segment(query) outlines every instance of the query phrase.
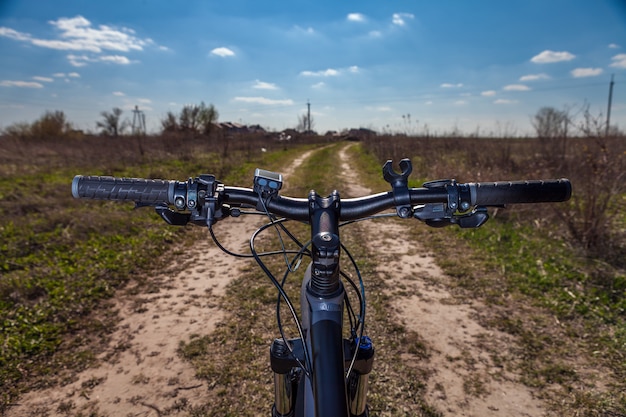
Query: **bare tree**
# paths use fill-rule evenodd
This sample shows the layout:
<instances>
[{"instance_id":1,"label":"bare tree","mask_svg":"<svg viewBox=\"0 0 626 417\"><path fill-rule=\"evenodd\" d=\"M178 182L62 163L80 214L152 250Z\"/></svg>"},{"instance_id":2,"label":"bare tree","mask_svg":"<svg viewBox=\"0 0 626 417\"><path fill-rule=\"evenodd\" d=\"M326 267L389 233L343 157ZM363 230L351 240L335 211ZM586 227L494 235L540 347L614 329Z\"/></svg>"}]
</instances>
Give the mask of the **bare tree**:
<instances>
[{"instance_id":1,"label":"bare tree","mask_svg":"<svg viewBox=\"0 0 626 417\"><path fill-rule=\"evenodd\" d=\"M299 116L298 117L298 123L296 127L296 131L304 133L309 133L313 131L314 129L314 125L315 125L313 117L306 114L306 113Z\"/></svg>"},{"instance_id":2,"label":"bare tree","mask_svg":"<svg viewBox=\"0 0 626 417\"><path fill-rule=\"evenodd\" d=\"M108 136L116 137L123 133L123 132L129 125L128 120L121 121L121 116L123 112L121 108L114 107L110 113L106 111L101 112L101 116L103 117L103 120L96 123L97 128L101 129L101 134Z\"/></svg>"},{"instance_id":3,"label":"bare tree","mask_svg":"<svg viewBox=\"0 0 626 417\"><path fill-rule=\"evenodd\" d=\"M64 136L71 131L72 127L70 123L67 119L63 111L58 111L50 112L48 111L31 125L31 135L35 137L45 138L48 137L57 137Z\"/></svg>"},{"instance_id":4,"label":"bare tree","mask_svg":"<svg viewBox=\"0 0 626 417\"><path fill-rule=\"evenodd\" d=\"M531 121L537 135L545 163L549 166L558 170L564 165L566 157L568 137L568 128L571 122L571 119L568 111L564 111L558 110L552 107L542 107L535 115Z\"/></svg>"},{"instance_id":5,"label":"bare tree","mask_svg":"<svg viewBox=\"0 0 626 417\"><path fill-rule=\"evenodd\" d=\"M168 111L165 118L161 120L162 131L165 132L175 132L179 130L178 122L176 116L173 112L169 111Z\"/></svg>"},{"instance_id":6,"label":"bare tree","mask_svg":"<svg viewBox=\"0 0 626 417\"><path fill-rule=\"evenodd\" d=\"M200 106L200 114L199 116L202 133L206 135L210 135L216 122L218 121L219 115L217 110L212 103L207 107L203 101Z\"/></svg>"},{"instance_id":7,"label":"bare tree","mask_svg":"<svg viewBox=\"0 0 626 417\"><path fill-rule=\"evenodd\" d=\"M181 132L193 134L199 134L210 135L213 129L214 124L217 122L219 114L215 107L211 104L207 106L203 101L200 105L185 105L182 109L178 117L172 112L168 112L165 118L161 120L163 132Z\"/></svg>"}]
</instances>

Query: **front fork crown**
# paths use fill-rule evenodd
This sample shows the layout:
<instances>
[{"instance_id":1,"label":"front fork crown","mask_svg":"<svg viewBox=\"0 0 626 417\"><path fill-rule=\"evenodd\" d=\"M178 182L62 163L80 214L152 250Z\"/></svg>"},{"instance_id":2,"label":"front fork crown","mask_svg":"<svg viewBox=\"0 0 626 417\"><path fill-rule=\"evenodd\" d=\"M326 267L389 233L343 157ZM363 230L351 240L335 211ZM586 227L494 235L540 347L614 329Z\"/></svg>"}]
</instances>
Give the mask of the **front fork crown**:
<instances>
[{"instance_id":1,"label":"front fork crown","mask_svg":"<svg viewBox=\"0 0 626 417\"><path fill-rule=\"evenodd\" d=\"M297 396L304 394L297 392L304 374L298 362L304 363L303 343L301 339L292 339L287 341L294 352L289 351L283 339L274 339L270 349L270 362L274 375L274 384L275 400L272 410L272 417L291 417L295 415L296 402ZM354 340L344 339L345 370L349 367L356 348L358 350L352 371L347 381L347 398L351 417L367 417L369 414L367 406L367 396L369 377L373 364L375 350L369 337L365 336Z\"/></svg>"}]
</instances>

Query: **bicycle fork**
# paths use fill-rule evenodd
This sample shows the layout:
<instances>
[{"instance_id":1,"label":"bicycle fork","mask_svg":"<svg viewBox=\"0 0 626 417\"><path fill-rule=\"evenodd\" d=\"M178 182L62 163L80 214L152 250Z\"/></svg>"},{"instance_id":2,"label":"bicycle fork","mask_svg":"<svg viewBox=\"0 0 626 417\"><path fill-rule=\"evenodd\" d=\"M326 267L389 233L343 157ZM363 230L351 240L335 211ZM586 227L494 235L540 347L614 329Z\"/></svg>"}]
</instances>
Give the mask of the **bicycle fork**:
<instances>
[{"instance_id":1,"label":"bicycle fork","mask_svg":"<svg viewBox=\"0 0 626 417\"><path fill-rule=\"evenodd\" d=\"M289 350L282 339L274 339L270 349L270 362L274 377L274 386L275 400L272 410L272 417L295 417L296 400L304 394L299 391L304 386L302 378L306 378L296 359L304 361L303 346L301 339L292 339L288 341L293 350L293 355ZM363 336L360 341L344 339L345 370L351 363L356 348L358 350L352 371L347 380L347 394L350 417L367 417L369 413L367 407L367 396L369 377L373 365L374 355L374 349L373 344L369 337Z\"/></svg>"},{"instance_id":2,"label":"bicycle fork","mask_svg":"<svg viewBox=\"0 0 626 417\"><path fill-rule=\"evenodd\" d=\"M339 269L340 243L338 222L340 203L340 196L335 190L328 198L322 198L313 191L309 195L309 215L311 226L311 245L312 261L305 274L302 285L301 298L302 327L305 340L299 339L286 340L275 339L270 350L271 367L274 373L275 391L275 400L272 417L316 417L330 415L337 416L366 417L368 413L366 401L369 374L373 366L374 350L371 340L367 337L344 339L342 333L345 290L341 281ZM355 362L347 381L344 375L356 354ZM306 375L302 364L311 366L310 375ZM307 364L307 355L311 362Z\"/></svg>"}]
</instances>

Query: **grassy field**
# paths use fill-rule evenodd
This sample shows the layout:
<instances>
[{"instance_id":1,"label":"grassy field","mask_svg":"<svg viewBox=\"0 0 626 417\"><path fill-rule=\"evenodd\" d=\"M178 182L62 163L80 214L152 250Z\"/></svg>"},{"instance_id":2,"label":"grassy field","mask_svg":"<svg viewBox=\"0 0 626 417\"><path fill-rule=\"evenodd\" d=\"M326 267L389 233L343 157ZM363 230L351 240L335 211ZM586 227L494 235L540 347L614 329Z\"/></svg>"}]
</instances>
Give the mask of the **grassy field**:
<instances>
[{"instance_id":1,"label":"grassy field","mask_svg":"<svg viewBox=\"0 0 626 417\"><path fill-rule=\"evenodd\" d=\"M600 143L595 151L593 138L575 140L561 168L547 164L536 141L474 140L403 139L388 147L390 138L378 138L365 144L361 160L371 160L364 177L376 183L380 161L390 158L409 157L417 161L415 173L416 183L426 179L455 176L462 181L481 181L565 177L571 178L574 191L573 201L564 205L518 206L492 213L492 218L483 228L467 230L450 228L443 231L414 228L415 237L439 254L438 263L454 281L460 296L484 301L495 312L483 318L483 324L514 335L521 343L521 360L515 367L522 372L524 383L538 389L555 405L554 415L626 415L626 273L624 269L624 223L626 212L622 203L625 197L624 189L612 184L597 185L603 181L619 182L620 174L610 180L606 179L607 172L621 172L624 168L626 144L613 140L610 147ZM572 225L574 216L579 220L592 212L611 219L592 232L604 235L602 244L594 248L569 228L584 229L583 221ZM610 375L605 392L589 389L586 379L604 373ZM605 206L589 207L603 198L608 200ZM595 170L585 170L585 166L593 166ZM431 169L421 161L429 161ZM604 151L610 148L611 157Z\"/></svg>"},{"instance_id":2,"label":"grassy field","mask_svg":"<svg viewBox=\"0 0 626 417\"><path fill-rule=\"evenodd\" d=\"M131 214L132 204L73 200L70 188L73 175L82 174L176 179L181 180L202 173L221 173L222 179L238 183L248 184L257 164L269 167L281 165L302 151L302 143L297 150L263 137L232 145L225 156L220 146L198 139L183 141L170 138L103 138L87 137L81 139L15 140L4 137L0 160L0 357L0 412L25 389L49 386L71 379L74 373L92 364L97 350L115 326L115 316L108 301L120 287L145 275L140 272L160 267L162 254L193 239L195 229L167 227L148 207Z\"/></svg>"},{"instance_id":3,"label":"grassy field","mask_svg":"<svg viewBox=\"0 0 626 417\"><path fill-rule=\"evenodd\" d=\"M470 231L455 229L431 230L418 223L406 231L438 255L438 262L455 281L454 289L460 297L482 300L494 313L481 318L484 325L513 335L522 342L521 352L510 365L522 373L525 384L541 389L557 415L626 416L626 283L623 236L626 220L624 190L607 183L607 177L624 169L624 144L611 143L611 155L594 163L591 157L607 155L602 147L572 145L563 162L537 157L538 144L532 140L430 139L389 138L366 142L352 149L362 182L376 190L388 190L380 175L381 160L411 156L415 167L411 185L419 186L423 180L454 176L465 182L551 176L560 163L563 171L554 175L571 177L576 195L562 214L546 206L500 210L484 228ZM76 173L181 179L208 171L233 184L249 184L253 167L283 167L311 143L292 148L265 138L253 138L236 146L203 141L160 138L78 139L23 141L1 138L0 165L0 413L26 389L57 385L93 363L98 347L116 325L110 300L117 290L164 262L161 255L194 239L200 228L166 228L149 208L130 214L133 204L75 201L70 194L70 182ZM209 404L188 411L190 415L242 415L243 406L225 395L235 381L244 381L236 395L249 399L264 413L271 399L262 387L271 382L267 367L267 338L275 336L275 324L251 316L250 312L272 309L276 298L270 286L251 267L229 290L223 302L224 307L241 304L210 338L200 335L179 350L214 388ZM372 409L390 415L439 415L422 400L421 375L410 375L392 355L411 345L415 355L420 353L418 337L389 321L384 312L387 298L371 299L375 325L390 335L381 348L388 350L391 360L382 377L372 377ZM293 195L304 195L311 187L323 191L341 187L331 177L311 174L336 163L334 148L327 148L301 167L289 180ZM362 231L358 228L346 238L353 253L366 261L360 266L365 274L373 268ZM603 391L589 391L585 382L589 370L605 371L607 385ZM243 367L231 367L224 359L207 361L207 354L244 363ZM590 203L609 197L602 214ZM368 285L374 294L385 284L374 282ZM598 213L604 223L592 224L591 213ZM151 284L141 281L138 290ZM595 165L591 171L579 168ZM280 267L280 259L270 266Z\"/></svg>"}]
</instances>

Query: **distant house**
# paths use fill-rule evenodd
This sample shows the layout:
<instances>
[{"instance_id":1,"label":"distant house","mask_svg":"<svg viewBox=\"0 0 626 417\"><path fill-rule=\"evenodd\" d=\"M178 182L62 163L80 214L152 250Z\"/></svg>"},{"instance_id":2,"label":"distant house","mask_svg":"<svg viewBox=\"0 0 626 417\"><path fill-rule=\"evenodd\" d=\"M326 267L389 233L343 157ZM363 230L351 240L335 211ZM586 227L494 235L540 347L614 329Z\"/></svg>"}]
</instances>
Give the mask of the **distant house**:
<instances>
[{"instance_id":1,"label":"distant house","mask_svg":"<svg viewBox=\"0 0 626 417\"><path fill-rule=\"evenodd\" d=\"M250 133L266 133L266 130L258 124L249 126L238 123L232 122L221 122L216 124L217 128L221 130L223 134L228 135Z\"/></svg>"},{"instance_id":2,"label":"distant house","mask_svg":"<svg viewBox=\"0 0 626 417\"><path fill-rule=\"evenodd\" d=\"M376 132L370 129L365 128L361 128L355 129L353 128L343 134L346 140L350 140L357 141L372 137L377 136Z\"/></svg>"}]
</instances>

